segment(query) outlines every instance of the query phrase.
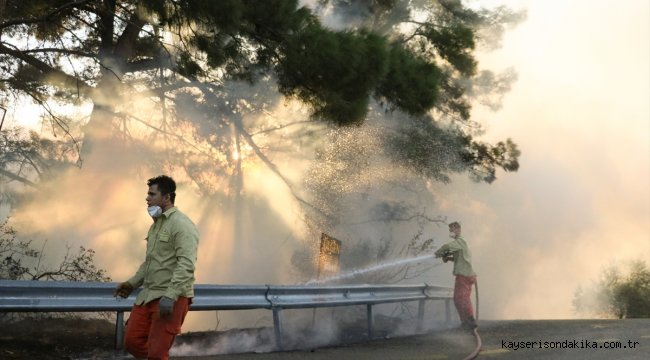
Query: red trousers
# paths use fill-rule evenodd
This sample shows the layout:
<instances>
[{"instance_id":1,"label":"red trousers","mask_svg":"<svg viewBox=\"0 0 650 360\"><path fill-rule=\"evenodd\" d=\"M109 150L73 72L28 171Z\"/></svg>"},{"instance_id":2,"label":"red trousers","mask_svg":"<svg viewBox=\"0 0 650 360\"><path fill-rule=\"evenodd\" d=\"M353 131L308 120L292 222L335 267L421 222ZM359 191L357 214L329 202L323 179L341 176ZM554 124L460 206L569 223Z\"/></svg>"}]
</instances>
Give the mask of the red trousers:
<instances>
[{"instance_id":1,"label":"red trousers","mask_svg":"<svg viewBox=\"0 0 650 360\"><path fill-rule=\"evenodd\" d=\"M180 334L181 326L188 311L192 299L185 297L179 297L174 304L172 314L161 318L159 315L159 299L154 300L146 304L140 305L133 305L130 315L126 325L124 346L126 350L136 358L140 359L159 360L168 360L169 355L169 351L177 334Z\"/></svg>"},{"instance_id":2,"label":"red trousers","mask_svg":"<svg viewBox=\"0 0 650 360\"><path fill-rule=\"evenodd\" d=\"M476 276L470 276L456 275L455 279L454 298L454 303L460 318L461 322L466 322L469 318L474 316L473 309L470 296L471 296L471 289L472 285L476 282Z\"/></svg>"}]
</instances>

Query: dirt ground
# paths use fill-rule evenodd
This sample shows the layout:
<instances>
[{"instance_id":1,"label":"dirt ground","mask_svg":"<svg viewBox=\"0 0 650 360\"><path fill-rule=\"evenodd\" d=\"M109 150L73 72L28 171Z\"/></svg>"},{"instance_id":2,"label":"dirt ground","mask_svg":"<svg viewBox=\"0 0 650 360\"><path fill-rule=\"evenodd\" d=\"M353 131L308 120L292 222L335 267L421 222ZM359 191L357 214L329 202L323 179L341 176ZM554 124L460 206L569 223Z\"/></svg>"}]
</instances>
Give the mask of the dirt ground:
<instances>
[{"instance_id":1,"label":"dirt ground","mask_svg":"<svg viewBox=\"0 0 650 360\"><path fill-rule=\"evenodd\" d=\"M113 320L74 318L65 317L59 318L39 317L34 318L8 321L0 321L0 359L15 360L51 360L56 359L89 360L132 359L126 353L115 349L115 325ZM241 347L242 342L263 352L275 351L275 338L272 328L252 328L250 329L234 329L223 331L208 331L183 333L177 337L171 353L173 359L192 357L194 350L188 352L188 348L197 349L201 352L211 349L221 354L246 352ZM285 336L284 343L286 349L296 349L313 348L337 344L343 345L361 342L365 340L364 324L348 324L346 334L338 338L319 341L312 341L316 336L307 330L301 332L300 336ZM391 326L386 319L380 318L380 323L385 326Z\"/></svg>"},{"instance_id":2,"label":"dirt ground","mask_svg":"<svg viewBox=\"0 0 650 360\"><path fill-rule=\"evenodd\" d=\"M187 359L206 360L210 359L231 360L342 359L366 359L370 360L393 359L463 359L475 346L475 338L465 331L442 329L415 336L395 337L378 329L394 327L387 323L377 327L373 341L367 341L363 326L356 328L347 328L347 335L337 339L337 344L330 342L317 343L306 341L315 337L307 331L295 338L287 337L285 345L294 349L281 352L274 351L273 328L236 329L220 332L199 332L183 334L177 338L171 358L177 360ZM479 328L483 342L479 358L492 359L549 359L650 359L650 319L624 320L537 320L515 321L479 321ZM121 360L132 359L123 352L114 350L114 323L108 320L88 319L50 319L42 318L0 323L0 359L15 360L39 359L98 360ZM514 349L507 344L550 341L559 343L577 341L581 349L543 349L539 346L528 349ZM228 340L241 344L243 340L267 345L267 349L258 348L259 353L253 353L237 347L228 348ZM616 349L604 349L602 344L619 340L625 347ZM598 342L599 348L583 347L585 342ZM202 354L192 353L187 348L201 349Z\"/></svg>"},{"instance_id":3,"label":"dirt ground","mask_svg":"<svg viewBox=\"0 0 650 360\"><path fill-rule=\"evenodd\" d=\"M111 350L114 344L114 337L115 325L107 320L97 319L51 318L36 318L9 322L4 320L0 325L0 359L15 360L25 360L76 359L81 354L86 354L90 357L92 353L101 350Z\"/></svg>"}]
</instances>

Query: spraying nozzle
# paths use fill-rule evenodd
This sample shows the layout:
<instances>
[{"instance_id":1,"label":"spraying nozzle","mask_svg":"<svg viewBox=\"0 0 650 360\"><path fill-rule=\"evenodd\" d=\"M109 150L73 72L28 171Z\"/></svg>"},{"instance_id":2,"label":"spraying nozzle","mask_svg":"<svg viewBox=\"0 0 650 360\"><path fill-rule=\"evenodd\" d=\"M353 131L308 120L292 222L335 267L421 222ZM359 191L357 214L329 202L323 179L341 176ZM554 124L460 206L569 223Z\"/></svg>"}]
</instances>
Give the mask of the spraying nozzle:
<instances>
[{"instance_id":1,"label":"spraying nozzle","mask_svg":"<svg viewBox=\"0 0 650 360\"><path fill-rule=\"evenodd\" d=\"M448 263L446 262L452 261L452 263L455 259L454 254L454 252L448 250L444 252L443 252L442 256L443 262Z\"/></svg>"}]
</instances>

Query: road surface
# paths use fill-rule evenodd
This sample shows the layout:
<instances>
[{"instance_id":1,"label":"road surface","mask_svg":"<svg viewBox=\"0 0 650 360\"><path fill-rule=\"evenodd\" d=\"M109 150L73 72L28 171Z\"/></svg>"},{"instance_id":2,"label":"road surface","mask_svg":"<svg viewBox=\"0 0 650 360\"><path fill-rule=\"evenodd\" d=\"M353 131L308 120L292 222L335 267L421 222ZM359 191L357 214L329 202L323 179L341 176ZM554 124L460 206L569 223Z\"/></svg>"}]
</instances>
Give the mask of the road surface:
<instances>
[{"instance_id":1,"label":"road surface","mask_svg":"<svg viewBox=\"0 0 650 360\"><path fill-rule=\"evenodd\" d=\"M483 343L478 359L524 359L528 360L545 359L629 359L633 360L650 359L650 319L630 319L628 320L559 320L481 321L479 330ZM428 359L462 359L473 351L476 345L475 339L469 332L457 330L440 330L421 335L397 338L382 339L351 345L296 351L185 357L171 357L175 360L273 360L287 359L340 360L346 359L373 360L394 359L405 360Z\"/></svg>"}]
</instances>

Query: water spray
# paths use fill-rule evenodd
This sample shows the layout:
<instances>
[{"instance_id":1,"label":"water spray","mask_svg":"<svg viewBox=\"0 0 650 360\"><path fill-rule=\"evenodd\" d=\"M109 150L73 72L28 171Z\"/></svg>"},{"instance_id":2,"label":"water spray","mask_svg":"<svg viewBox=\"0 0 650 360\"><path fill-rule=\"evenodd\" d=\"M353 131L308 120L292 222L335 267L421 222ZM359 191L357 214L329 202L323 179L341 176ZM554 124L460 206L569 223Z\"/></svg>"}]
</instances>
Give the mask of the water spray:
<instances>
[{"instance_id":1,"label":"water spray","mask_svg":"<svg viewBox=\"0 0 650 360\"><path fill-rule=\"evenodd\" d=\"M400 259L359 269L350 270L340 274L321 279L311 280L305 283L305 285L315 285L340 280L352 278L362 274L373 272L396 266L419 262L431 259L435 257L435 254L428 254L410 258ZM476 340L477 344L476 348L463 360L470 360L476 358L480 352L482 345L482 341L478 333L478 327L473 327L472 332ZM455 260L453 252L447 251L441 255L443 263L452 262ZM478 317L479 311L478 282L474 282L476 302L476 321L478 321ZM338 256L340 249L340 243L337 239L336 264L338 268ZM323 243L321 243L321 254L323 251ZM315 308L314 311L314 317L311 322L315 321ZM323 238L326 239L326 234L323 234Z\"/></svg>"},{"instance_id":2,"label":"water spray","mask_svg":"<svg viewBox=\"0 0 650 360\"><path fill-rule=\"evenodd\" d=\"M324 283L351 278L353 278L359 275L367 273L381 270L392 267L421 261L432 258L436 255L430 254L411 258L400 259L376 265L371 266L366 268L350 270L338 275L332 276L322 279L315 280L311 280L305 283L305 285L312 285Z\"/></svg>"}]
</instances>

